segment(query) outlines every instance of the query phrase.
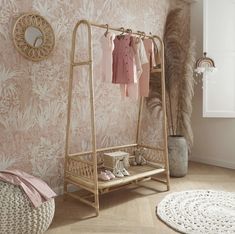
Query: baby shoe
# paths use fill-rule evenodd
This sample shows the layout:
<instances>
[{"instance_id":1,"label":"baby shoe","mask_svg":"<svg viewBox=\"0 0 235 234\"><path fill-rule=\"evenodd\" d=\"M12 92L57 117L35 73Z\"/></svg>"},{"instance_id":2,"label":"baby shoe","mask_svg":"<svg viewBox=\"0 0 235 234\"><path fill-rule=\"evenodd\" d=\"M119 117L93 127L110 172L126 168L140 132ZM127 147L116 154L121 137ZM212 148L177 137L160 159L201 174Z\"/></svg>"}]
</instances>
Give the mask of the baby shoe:
<instances>
[{"instance_id":1,"label":"baby shoe","mask_svg":"<svg viewBox=\"0 0 235 234\"><path fill-rule=\"evenodd\" d=\"M119 178L125 177L124 176L121 171L122 170L116 170L118 171L114 171L114 175Z\"/></svg>"},{"instance_id":2,"label":"baby shoe","mask_svg":"<svg viewBox=\"0 0 235 234\"><path fill-rule=\"evenodd\" d=\"M129 176L130 175L128 171L124 168L123 168L121 172L124 176Z\"/></svg>"},{"instance_id":3,"label":"baby shoe","mask_svg":"<svg viewBox=\"0 0 235 234\"><path fill-rule=\"evenodd\" d=\"M106 173L106 172L101 171L101 172L98 176L98 178L104 181L109 181L110 179L110 178Z\"/></svg>"},{"instance_id":4,"label":"baby shoe","mask_svg":"<svg viewBox=\"0 0 235 234\"><path fill-rule=\"evenodd\" d=\"M114 179L115 177L115 176L111 171L107 170L105 170L105 172L109 177L110 179Z\"/></svg>"}]
</instances>

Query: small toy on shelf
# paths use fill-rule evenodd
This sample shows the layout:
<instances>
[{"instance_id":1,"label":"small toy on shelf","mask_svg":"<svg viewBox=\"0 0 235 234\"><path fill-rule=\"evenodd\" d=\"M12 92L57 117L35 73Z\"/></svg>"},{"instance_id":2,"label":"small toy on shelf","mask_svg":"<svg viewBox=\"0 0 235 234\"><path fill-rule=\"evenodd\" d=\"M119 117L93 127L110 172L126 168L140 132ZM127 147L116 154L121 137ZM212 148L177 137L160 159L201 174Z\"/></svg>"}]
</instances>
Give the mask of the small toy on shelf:
<instances>
[{"instance_id":1,"label":"small toy on shelf","mask_svg":"<svg viewBox=\"0 0 235 234\"><path fill-rule=\"evenodd\" d=\"M136 150L135 150L134 154L134 158L132 158L132 160L130 162L131 165L135 166L139 165L143 166L141 165L146 165L147 163L147 162L144 156L146 151L146 148L140 148Z\"/></svg>"}]
</instances>

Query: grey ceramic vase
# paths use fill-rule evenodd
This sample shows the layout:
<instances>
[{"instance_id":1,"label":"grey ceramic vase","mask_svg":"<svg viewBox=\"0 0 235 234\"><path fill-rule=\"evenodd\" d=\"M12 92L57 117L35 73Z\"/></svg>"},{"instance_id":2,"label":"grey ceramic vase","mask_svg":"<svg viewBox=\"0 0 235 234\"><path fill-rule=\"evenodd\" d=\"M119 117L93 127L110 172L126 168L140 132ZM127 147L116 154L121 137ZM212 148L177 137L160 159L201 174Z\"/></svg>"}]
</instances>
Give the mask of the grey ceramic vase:
<instances>
[{"instance_id":1,"label":"grey ceramic vase","mask_svg":"<svg viewBox=\"0 0 235 234\"><path fill-rule=\"evenodd\" d=\"M168 152L169 164L170 176L175 177L182 177L186 175L188 170L188 148L187 143L184 137L179 135L168 136Z\"/></svg>"}]
</instances>

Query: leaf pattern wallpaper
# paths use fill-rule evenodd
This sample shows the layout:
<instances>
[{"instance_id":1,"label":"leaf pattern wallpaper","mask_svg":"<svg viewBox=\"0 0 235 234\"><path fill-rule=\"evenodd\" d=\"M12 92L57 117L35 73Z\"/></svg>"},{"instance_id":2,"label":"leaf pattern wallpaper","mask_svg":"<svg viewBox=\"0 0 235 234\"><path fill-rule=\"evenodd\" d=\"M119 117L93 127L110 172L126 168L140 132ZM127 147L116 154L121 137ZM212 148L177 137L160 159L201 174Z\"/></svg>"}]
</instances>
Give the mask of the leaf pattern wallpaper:
<instances>
[{"instance_id":1,"label":"leaf pattern wallpaper","mask_svg":"<svg viewBox=\"0 0 235 234\"><path fill-rule=\"evenodd\" d=\"M57 192L62 192L65 137L67 94L69 71L69 61L72 31L78 19L86 19L103 24L108 23L116 28L122 26L155 34L162 36L167 12L178 1L161 0L28 0L0 0L0 169L15 168L21 169L43 179ZM138 106L136 101L121 98L119 87L115 85L102 83L100 77L101 48L99 41L104 31L93 27L93 43L95 96L97 143L99 147L131 143L135 141ZM21 14L31 11L38 13L47 19L52 26L56 39L55 49L47 60L39 62L31 62L22 57L13 46L12 35L12 29L15 21ZM73 111L71 124L72 134L70 145L71 152L90 149L91 145L89 104L88 75L86 67L75 71ZM154 129L150 123L155 114L146 112L144 130L141 137L152 143L161 144L161 128ZM86 29L82 28L78 35L79 47L76 52L78 60L87 56ZM155 120L154 126L161 125L161 119Z\"/></svg>"}]
</instances>

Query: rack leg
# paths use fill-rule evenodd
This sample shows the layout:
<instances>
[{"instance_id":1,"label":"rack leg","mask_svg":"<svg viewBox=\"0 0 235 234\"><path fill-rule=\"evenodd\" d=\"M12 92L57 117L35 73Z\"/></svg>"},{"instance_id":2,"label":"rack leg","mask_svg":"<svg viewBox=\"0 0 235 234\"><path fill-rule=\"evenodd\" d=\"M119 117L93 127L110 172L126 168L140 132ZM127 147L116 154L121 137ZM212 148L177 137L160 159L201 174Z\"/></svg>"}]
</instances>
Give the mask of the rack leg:
<instances>
[{"instance_id":1,"label":"rack leg","mask_svg":"<svg viewBox=\"0 0 235 234\"><path fill-rule=\"evenodd\" d=\"M94 216L98 217L99 215L99 208L96 208L96 215Z\"/></svg>"},{"instance_id":2,"label":"rack leg","mask_svg":"<svg viewBox=\"0 0 235 234\"><path fill-rule=\"evenodd\" d=\"M93 195L95 195L95 206L96 212L96 216L99 216L99 194L97 193Z\"/></svg>"},{"instance_id":3,"label":"rack leg","mask_svg":"<svg viewBox=\"0 0 235 234\"><path fill-rule=\"evenodd\" d=\"M171 190L170 189L170 181L169 170L167 170L166 173L167 187L167 191Z\"/></svg>"},{"instance_id":4,"label":"rack leg","mask_svg":"<svg viewBox=\"0 0 235 234\"><path fill-rule=\"evenodd\" d=\"M64 182L64 187L63 198L64 202L66 200L67 190L67 184L68 186L67 182Z\"/></svg>"}]
</instances>

